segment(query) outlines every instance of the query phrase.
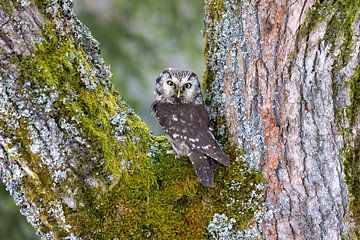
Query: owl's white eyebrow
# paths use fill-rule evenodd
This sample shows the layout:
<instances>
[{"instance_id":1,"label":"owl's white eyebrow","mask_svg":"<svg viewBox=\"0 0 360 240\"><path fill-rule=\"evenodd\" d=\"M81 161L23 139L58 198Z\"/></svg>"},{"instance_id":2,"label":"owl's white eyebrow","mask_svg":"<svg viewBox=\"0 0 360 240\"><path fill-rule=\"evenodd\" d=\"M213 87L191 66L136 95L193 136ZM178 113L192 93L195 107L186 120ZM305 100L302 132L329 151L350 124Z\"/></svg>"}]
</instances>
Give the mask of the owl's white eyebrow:
<instances>
[{"instance_id":1,"label":"owl's white eyebrow","mask_svg":"<svg viewBox=\"0 0 360 240\"><path fill-rule=\"evenodd\" d=\"M170 79L174 81L175 82L182 82L178 80L180 79L176 78L173 77L173 78Z\"/></svg>"},{"instance_id":2,"label":"owl's white eyebrow","mask_svg":"<svg viewBox=\"0 0 360 240\"><path fill-rule=\"evenodd\" d=\"M191 80L188 78L182 78L181 80L182 84L183 82L187 82Z\"/></svg>"}]
</instances>

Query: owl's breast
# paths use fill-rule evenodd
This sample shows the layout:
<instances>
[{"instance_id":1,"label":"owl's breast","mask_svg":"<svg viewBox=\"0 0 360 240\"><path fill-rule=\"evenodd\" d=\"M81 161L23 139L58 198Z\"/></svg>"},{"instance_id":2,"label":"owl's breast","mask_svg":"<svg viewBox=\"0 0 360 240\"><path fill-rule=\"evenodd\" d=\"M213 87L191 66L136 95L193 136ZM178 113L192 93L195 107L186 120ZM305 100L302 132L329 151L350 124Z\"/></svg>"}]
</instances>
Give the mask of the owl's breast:
<instances>
[{"instance_id":1,"label":"owl's breast","mask_svg":"<svg viewBox=\"0 0 360 240\"><path fill-rule=\"evenodd\" d=\"M199 134L201 134L208 131L209 125L209 119L206 111L203 105L189 104L174 104L158 102L152 106L156 117L172 145L174 150L178 155L182 156L187 155L197 146L200 141Z\"/></svg>"}]
</instances>

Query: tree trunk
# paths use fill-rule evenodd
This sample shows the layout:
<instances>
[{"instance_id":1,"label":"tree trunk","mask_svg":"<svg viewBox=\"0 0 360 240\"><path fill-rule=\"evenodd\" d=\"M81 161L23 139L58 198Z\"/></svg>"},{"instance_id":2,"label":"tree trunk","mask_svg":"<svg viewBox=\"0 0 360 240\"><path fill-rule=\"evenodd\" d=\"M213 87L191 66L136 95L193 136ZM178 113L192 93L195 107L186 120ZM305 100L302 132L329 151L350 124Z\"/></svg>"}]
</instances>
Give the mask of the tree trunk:
<instances>
[{"instance_id":1,"label":"tree trunk","mask_svg":"<svg viewBox=\"0 0 360 240\"><path fill-rule=\"evenodd\" d=\"M0 74L0 176L21 211L43 239L202 239L206 238L225 239L339 239L343 236L358 236L360 192L359 138L360 119L359 68L360 36L359 1L299 1L292 3L285 1L206 1L205 31L207 68L204 82L209 110L218 138L231 158L231 167L219 167L214 188L206 188L199 183L187 158L176 159L165 153L170 147L165 138L152 136L144 123L114 91L110 82L110 72L99 54L98 44L72 12L72 1L6 1L0 5Z\"/></svg>"},{"instance_id":2,"label":"tree trunk","mask_svg":"<svg viewBox=\"0 0 360 240\"><path fill-rule=\"evenodd\" d=\"M260 223L263 235L268 239L338 239L346 235L359 237L359 208L360 200L359 153L360 119L359 110L360 98L359 59L360 33L360 1L257 1L208 1L205 28L207 64L206 86L208 99L214 119L220 127L225 121L227 129L221 127L219 133L227 132L233 141L246 150L246 159L251 165L260 167L266 177L265 209Z\"/></svg>"}]
</instances>

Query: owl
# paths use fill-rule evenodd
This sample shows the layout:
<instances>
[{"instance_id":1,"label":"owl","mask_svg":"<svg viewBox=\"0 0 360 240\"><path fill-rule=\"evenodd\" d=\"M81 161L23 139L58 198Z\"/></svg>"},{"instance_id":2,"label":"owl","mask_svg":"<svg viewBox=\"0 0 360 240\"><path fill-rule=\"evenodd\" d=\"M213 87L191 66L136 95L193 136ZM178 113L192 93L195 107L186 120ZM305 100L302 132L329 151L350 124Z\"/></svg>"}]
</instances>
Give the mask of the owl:
<instances>
[{"instance_id":1,"label":"owl","mask_svg":"<svg viewBox=\"0 0 360 240\"><path fill-rule=\"evenodd\" d=\"M188 156L192 164L198 178L201 183L207 186L213 186L214 182L214 173L219 163L228 166L230 162L229 158L220 147L210 131L210 121L207 111L204 106L201 92L200 83L197 77L193 72L169 68L164 70L156 80L155 94L156 96L152 106L152 110L155 116L169 140L173 148L173 150L177 156Z\"/></svg>"}]
</instances>

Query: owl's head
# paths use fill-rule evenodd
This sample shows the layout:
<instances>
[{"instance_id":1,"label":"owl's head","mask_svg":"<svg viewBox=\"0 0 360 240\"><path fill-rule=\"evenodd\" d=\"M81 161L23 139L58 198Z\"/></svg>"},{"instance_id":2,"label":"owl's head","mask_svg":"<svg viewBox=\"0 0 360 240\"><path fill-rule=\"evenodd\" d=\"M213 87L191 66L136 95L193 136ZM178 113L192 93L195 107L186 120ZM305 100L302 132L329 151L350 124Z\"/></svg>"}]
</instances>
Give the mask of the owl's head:
<instances>
[{"instance_id":1,"label":"owl's head","mask_svg":"<svg viewBox=\"0 0 360 240\"><path fill-rule=\"evenodd\" d=\"M176 104L177 103L189 103L200 104L202 103L202 99L200 83L196 74L192 72L184 70L179 70L171 68L166 68L160 75L156 80L156 87L155 92L156 96L156 100L160 101L164 101Z\"/></svg>"}]
</instances>

